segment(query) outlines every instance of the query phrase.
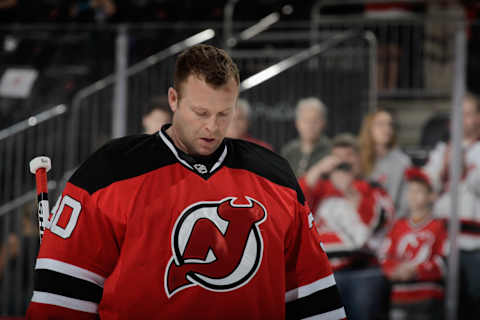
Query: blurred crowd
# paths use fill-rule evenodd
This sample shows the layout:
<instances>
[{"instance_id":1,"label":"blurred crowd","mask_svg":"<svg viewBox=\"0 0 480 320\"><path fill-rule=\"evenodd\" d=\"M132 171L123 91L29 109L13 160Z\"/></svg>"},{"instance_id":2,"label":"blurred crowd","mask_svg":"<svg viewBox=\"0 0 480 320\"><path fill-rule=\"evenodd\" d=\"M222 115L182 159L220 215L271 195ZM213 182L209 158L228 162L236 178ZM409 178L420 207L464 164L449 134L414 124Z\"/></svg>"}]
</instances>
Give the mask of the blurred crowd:
<instances>
[{"instance_id":1,"label":"blurred crowd","mask_svg":"<svg viewBox=\"0 0 480 320\"><path fill-rule=\"evenodd\" d=\"M328 255L350 319L444 319L445 282L449 245L447 228L451 209L450 181L449 172L452 145L448 139L449 123L444 123L441 134L434 132L435 146L423 166L417 165L397 146L395 116L391 111L379 109L365 116L358 138L350 133L340 133L331 139L325 136L327 106L314 96L298 101L295 124L299 138L289 142L279 151L289 162L297 177L312 211L324 248ZM466 93L463 103L462 175L459 188L460 206L458 214L460 221L460 234L458 240L460 251L460 294L459 319L474 319L480 310L480 275L476 271L480 265L480 101L474 94ZM249 104L240 98L237 117L241 118L235 124L229 133L230 137L245 139L272 148L267 144L248 135Z\"/></svg>"}]
</instances>

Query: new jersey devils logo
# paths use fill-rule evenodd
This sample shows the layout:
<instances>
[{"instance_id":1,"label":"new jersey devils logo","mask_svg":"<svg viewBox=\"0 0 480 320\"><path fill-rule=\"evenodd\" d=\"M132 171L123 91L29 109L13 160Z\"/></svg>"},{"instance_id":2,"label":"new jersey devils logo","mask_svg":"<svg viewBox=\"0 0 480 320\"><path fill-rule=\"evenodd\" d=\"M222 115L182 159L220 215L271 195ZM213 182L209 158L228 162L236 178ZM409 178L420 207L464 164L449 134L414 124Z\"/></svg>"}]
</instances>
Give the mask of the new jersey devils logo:
<instances>
[{"instance_id":1,"label":"new jersey devils logo","mask_svg":"<svg viewBox=\"0 0 480 320\"><path fill-rule=\"evenodd\" d=\"M172 234L172 256L165 271L165 288L168 298L179 291L194 285L199 285L207 290L218 291L227 291L236 289L246 284L256 273L261 263L263 252L263 240L258 227L267 217L266 209L260 202L250 197L245 197L249 204L236 204L236 197L229 197L219 201L211 202L198 202L185 209L180 215L175 224Z\"/></svg>"},{"instance_id":2,"label":"new jersey devils logo","mask_svg":"<svg viewBox=\"0 0 480 320\"><path fill-rule=\"evenodd\" d=\"M424 262L430 257L433 244L435 241L435 236L429 230L425 230L414 234L410 233L406 235L399 240L398 251L398 256L410 260L412 264L419 264Z\"/></svg>"}]
</instances>

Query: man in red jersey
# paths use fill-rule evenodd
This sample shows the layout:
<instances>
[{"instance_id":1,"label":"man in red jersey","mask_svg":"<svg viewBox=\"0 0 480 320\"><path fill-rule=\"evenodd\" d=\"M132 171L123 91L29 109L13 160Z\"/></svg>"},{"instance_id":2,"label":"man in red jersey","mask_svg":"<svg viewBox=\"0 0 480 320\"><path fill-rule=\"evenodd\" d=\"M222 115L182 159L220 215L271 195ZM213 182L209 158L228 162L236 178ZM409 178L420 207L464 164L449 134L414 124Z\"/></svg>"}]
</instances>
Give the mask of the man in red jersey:
<instances>
[{"instance_id":1,"label":"man in red jersey","mask_svg":"<svg viewBox=\"0 0 480 320\"><path fill-rule=\"evenodd\" d=\"M320 317L324 319L344 319L345 314L327 258L320 245L311 214L295 176L285 160L272 152L249 142L224 138L233 116L239 89L238 68L224 51L208 45L198 45L184 51L177 60L173 86L168 91L169 104L173 112L173 121L154 134L130 136L112 141L93 154L73 175L54 208L37 258L35 290L27 314L28 319L249 319L274 319Z\"/></svg>"}]
</instances>

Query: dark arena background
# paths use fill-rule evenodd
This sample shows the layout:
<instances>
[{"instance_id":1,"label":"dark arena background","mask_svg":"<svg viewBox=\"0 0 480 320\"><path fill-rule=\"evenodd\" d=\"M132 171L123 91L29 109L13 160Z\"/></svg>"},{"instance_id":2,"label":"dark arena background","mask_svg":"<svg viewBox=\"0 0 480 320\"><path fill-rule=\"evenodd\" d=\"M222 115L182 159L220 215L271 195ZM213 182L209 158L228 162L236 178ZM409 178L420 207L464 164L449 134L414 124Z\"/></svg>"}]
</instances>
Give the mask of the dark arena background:
<instances>
[{"instance_id":1,"label":"dark arena background","mask_svg":"<svg viewBox=\"0 0 480 320\"><path fill-rule=\"evenodd\" d=\"M33 272L39 247L35 178L28 170L28 161L41 154L51 158L52 168L47 175L51 208L73 171L94 151L110 139L144 132L143 121L153 102L165 96L173 81L173 70L177 53L196 44L207 43L225 49L238 65L241 77L240 96L250 104L249 136L265 141L279 154L288 142L298 136L295 119L297 101L311 97L319 98L326 107L324 135L332 139L343 132L358 136L365 116L383 108L393 116L397 145L415 166L424 166L436 144L462 135L462 100L466 92L480 95L480 4L474 0L387 1L353 0L313 0L288 2L275 0L183 1L161 0L0 0L0 319L22 319L33 293ZM449 224L450 249L445 257L443 313L446 319L474 319L462 312L461 266L457 242L459 219L453 214ZM371 302L383 306L370 319L397 319L386 300ZM461 156L452 156L451 171L462 166ZM344 298L348 315L351 303L355 301ZM353 314L350 319L367 319ZM476 266L480 271L480 258Z\"/></svg>"}]
</instances>

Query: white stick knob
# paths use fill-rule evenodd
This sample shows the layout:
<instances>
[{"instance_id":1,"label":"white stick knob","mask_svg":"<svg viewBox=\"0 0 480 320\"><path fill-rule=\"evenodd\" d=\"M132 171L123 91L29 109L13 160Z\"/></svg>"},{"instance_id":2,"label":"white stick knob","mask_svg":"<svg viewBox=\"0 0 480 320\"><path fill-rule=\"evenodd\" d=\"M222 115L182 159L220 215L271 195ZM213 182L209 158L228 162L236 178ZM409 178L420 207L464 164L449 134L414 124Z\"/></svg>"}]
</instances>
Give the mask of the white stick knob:
<instances>
[{"instance_id":1,"label":"white stick knob","mask_svg":"<svg viewBox=\"0 0 480 320\"><path fill-rule=\"evenodd\" d=\"M44 156L40 156L31 160L29 166L30 166L30 170L32 174L35 174L37 170L41 168L45 168L47 173L51 168L51 161L49 157Z\"/></svg>"}]
</instances>

